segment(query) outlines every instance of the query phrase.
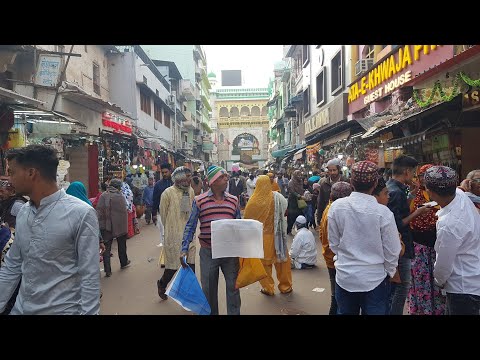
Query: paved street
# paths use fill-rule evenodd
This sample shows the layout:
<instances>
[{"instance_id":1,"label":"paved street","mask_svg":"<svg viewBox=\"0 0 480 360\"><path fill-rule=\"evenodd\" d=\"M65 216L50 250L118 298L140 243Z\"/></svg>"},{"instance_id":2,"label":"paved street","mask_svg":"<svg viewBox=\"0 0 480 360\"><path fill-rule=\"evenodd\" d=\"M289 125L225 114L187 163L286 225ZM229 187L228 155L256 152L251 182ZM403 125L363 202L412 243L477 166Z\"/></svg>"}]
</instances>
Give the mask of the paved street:
<instances>
[{"instance_id":1,"label":"paved street","mask_svg":"<svg viewBox=\"0 0 480 360\"><path fill-rule=\"evenodd\" d=\"M159 230L153 225L146 225L144 220L140 219L141 234L127 240L127 252L132 265L121 271L115 241L113 245L112 274L111 278L106 278L103 270L101 280L103 295L101 302L101 315L191 315L171 299L164 301L158 297L156 283L163 271L158 264L160 248L156 246L159 242ZM324 315L328 314L330 302L330 290L328 274L321 252L321 246L316 232L318 255L318 268L306 270L293 270L293 292L286 295L280 294L276 288L276 296L269 297L260 293L260 284L256 283L241 289L241 313L245 315L286 315L307 314ZM220 275L219 288L219 308L220 314L226 314L225 291L223 275ZM197 277L199 275L198 243L197 245ZM311 291L316 288L326 289L322 292ZM102 270L104 263L100 263ZM289 247L292 239L290 236Z\"/></svg>"}]
</instances>

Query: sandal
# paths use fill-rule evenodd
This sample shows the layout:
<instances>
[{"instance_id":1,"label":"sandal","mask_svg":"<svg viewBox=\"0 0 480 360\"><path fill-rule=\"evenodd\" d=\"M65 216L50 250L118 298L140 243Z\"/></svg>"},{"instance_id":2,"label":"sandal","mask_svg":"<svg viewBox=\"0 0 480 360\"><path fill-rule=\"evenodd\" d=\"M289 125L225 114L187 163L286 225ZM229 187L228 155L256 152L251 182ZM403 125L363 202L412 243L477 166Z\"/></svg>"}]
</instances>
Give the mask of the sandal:
<instances>
[{"instance_id":1,"label":"sandal","mask_svg":"<svg viewBox=\"0 0 480 360\"><path fill-rule=\"evenodd\" d=\"M260 291L262 294L269 296L274 296L274 294L269 292L266 290L262 288Z\"/></svg>"},{"instance_id":2,"label":"sandal","mask_svg":"<svg viewBox=\"0 0 480 360\"><path fill-rule=\"evenodd\" d=\"M281 293L284 294L288 294L292 292L293 290L293 288L291 288L287 291Z\"/></svg>"}]
</instances>

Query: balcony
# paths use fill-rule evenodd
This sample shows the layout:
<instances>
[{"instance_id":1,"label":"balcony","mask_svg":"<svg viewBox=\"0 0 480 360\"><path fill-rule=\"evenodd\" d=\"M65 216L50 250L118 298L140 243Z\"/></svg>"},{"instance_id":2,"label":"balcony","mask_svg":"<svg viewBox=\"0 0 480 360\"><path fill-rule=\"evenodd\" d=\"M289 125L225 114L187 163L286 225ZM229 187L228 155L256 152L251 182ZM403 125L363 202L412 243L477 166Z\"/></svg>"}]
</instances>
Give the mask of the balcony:
<instances>
[{"instance_id":1,"label":"balcony","mask_svg":"<svg viewBox=\"0 0 480 360\"><path fill-rule=\"evenodd\" d=\"M198 95L198 93L194 86L190 80L182 79L180 81L180 96L182 96L187 100L195 100Z\"/></svg>"},{"instance_id":2,"label":"balcony","mask_svg":"<svg viewBox=\"0 0 480 360\"><path fill-rule=\"evenodd\" d=\"M186 119L186 121L182 123L184 127L190 129L195 129L195 119L191 112L189 111L184 111L182 112Z\"/></svg>"},{"instance_id":3,"label":"balcony","mask_svg":"<svg viewBox=\"0 0 480 360\"><path fill-rule=\"evenodd\" d=\"M182 149L188 150L192 150L193 149L193 145L191 143L187 142L182 142Z\"/></svg>"}]
</instances>

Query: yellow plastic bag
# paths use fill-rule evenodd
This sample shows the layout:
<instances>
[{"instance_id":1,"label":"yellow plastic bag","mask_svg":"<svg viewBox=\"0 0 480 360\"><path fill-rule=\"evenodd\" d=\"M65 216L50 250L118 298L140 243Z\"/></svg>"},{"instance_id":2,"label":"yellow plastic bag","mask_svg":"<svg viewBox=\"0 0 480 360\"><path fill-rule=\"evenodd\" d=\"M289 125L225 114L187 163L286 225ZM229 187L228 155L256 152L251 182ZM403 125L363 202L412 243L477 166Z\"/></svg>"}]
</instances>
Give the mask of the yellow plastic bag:
<instances>
[{"instance_id":1,"label":"yellow plastic bag","mask_svg":"<svg viewBox=\"0 0 480 360\"><path fill-rule=\"evenodd\" d=\"M239 258L240 267L235 286L236 290L237 289L247 286L267 277L266 272L259 258Z\"/></svg>"}]
</instances>

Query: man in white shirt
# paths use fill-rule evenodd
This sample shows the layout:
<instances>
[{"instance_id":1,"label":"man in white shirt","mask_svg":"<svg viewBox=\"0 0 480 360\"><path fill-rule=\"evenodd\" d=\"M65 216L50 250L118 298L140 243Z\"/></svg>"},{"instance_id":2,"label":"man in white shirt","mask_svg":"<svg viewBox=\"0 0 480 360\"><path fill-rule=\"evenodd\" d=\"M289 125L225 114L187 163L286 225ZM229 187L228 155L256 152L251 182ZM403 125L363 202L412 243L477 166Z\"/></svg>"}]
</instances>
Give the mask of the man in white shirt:
<instances>
[{"instance_id":1,"label":"man in white shirt","mask_svg":"<svg viewBox=\"0 0 480 360\"><path fill-rule=\"evenodd\" d=\"M315 267L317 260L317 250L314 236L307 227L307 221L305 217L300 214L296 219L295 223L297 230L297 232L295 236L289 253L291 258L292 269L305 269Z\"/></svg>"},{"instance_id":2,"label":"man in white shirt","mask_svg":"<svg viewBox=\"0 0 480 360\"><path fill-rule=\"evenodd\" d=\"M246 186L248 198L252 196L255 189L255 185L254 176L255 175L251 174L246 182Z\"/></svg>"},{"instance_id":3,"label":"man in white shirt","mask_svg":"<svg viewBox=\"0 0 480 360\"><path fill-rule=\"evenodd\" d=\"M356 162L352 167L351 183L354 189L350 196L336 200L332 204L328 213L328 237L330 248L335 255L336 280L335 295L338 307L337 314L342 315L358 315L361 309L362 315L384 315L388 313L389 279L395 275L401 248L400 241L393 213L385 206L378 203L372 193L377 184L378 178L378 168L374 163L367 161Z\"/></svg>"},{"instance_id":4,"label":"man in white shirt","mask_svg":"<svg viewBox=\"0 0 480 360\"><path fill-rule=\"evenodd\" d=\"M427 191L431 199L439 204L442 209L437 212L438 220L436 225L437 231L437 239L434 247L436 252L436 261L434 267L434 274L435 282L446 291L447 301L447 311L449 315L479 315L480 309L480 217L472 202L464 192L456 188L458 180L457 174L452 168L441 166L433 166L425 172L425 180Z\"/></svg>"}]
</instances>

